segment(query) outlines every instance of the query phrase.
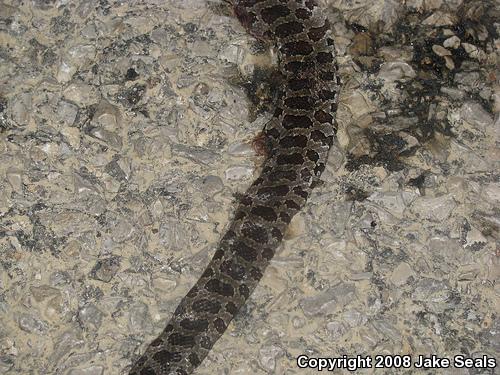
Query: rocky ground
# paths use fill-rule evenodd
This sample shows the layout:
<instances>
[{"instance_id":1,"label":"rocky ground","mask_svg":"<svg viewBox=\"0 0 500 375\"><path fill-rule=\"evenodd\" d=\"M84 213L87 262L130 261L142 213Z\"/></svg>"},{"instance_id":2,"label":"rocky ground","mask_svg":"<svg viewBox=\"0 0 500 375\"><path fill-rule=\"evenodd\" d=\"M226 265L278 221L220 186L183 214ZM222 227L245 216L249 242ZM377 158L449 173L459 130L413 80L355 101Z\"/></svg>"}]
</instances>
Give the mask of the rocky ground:
<instances>
[{"instance_id":1,"label":"rocky ground","mask_svg":"<svg viewBox=\"0 0 500 375\"><path fill-rule=\"evenodd\" d=\"M61 374L80 375L125 374L131 362L162 329L177 304L202 271L234 210L237 193L244 191L258 173L262 157L256 154L251 142L269 118L277 88L274 84L275 54L247 34L222 1L186 0L0 0L0 374ZM295 218L285 241L249 302L202 365L198 374L305 374L318 372L297 368L297 355L330 357L385 354L483 357L500 359L499 274L499 159L500 92L499 73L500 23L498 3L487 1L435 0L321 0L333 26L343 86L338 116L340 128L321 186L317 187L305 210ZM448 374L493 374L495 370L450 368L425 373ZM423 373L415 370L371 369L361 373Z\"/></svg>"}]
</instances>

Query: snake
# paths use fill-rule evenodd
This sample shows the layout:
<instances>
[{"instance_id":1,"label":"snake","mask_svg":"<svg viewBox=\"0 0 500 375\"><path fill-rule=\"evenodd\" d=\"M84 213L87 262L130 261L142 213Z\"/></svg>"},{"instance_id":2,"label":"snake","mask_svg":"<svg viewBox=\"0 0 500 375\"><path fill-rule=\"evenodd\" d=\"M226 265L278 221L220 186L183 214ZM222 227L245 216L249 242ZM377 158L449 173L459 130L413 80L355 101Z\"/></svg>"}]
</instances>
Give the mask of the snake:
<instances>
[{"instance_id":1,"label":"snake","mask_svg":"<svg viewBox=\"0 0 500 375\"><path fill-rule=\"evenodd\" d=\"M273 115L262 131L266 154L260 174L239 198L235 212L208 265L198 280L181 301L163 331L149 345L144 352L132 365L129 375L190 375L202 362L218 339L222 336L258 284L282 240L292 218L302 209L325 168L329 151L334 141L337 129L336 115L339 91L341 85L330 23L324 12L315 0L229 0L234 14L249 34L274 46L278 57L278 69L282 80Z\"/></svg>"}]
</instances>

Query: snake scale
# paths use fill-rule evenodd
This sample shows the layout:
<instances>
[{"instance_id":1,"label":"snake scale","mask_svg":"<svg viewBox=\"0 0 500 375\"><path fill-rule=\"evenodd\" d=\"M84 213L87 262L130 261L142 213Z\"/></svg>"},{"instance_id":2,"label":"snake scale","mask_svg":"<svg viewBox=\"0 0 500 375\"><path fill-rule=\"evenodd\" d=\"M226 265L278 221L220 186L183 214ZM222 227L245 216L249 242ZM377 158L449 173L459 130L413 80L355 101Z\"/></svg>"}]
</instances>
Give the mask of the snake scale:
<instances>
[{"instance_id":1,"label":"snake scale","mask_svg":"<svg viewBox=\"0 0 500 375\"><path fill-rule=\"evenodd\" d=\"M335 56L333 41L329 36L330 28L329 22L315 0L231 0L235 15L251 35L273 43L278 54L279 69L283 78L282 91L278 97L273 118L263 130L267 153L260 175L241 197L233 219L219 244L211 261L197 282L182 300L164 330L149 346L141 357L133 365L129 375L190 375L207 355L214 344L222 335L257 285L280 243L293 216L302 208L324 169L329 150L336 132L335 117L340 82Z\"/></svg>"}]
</instances>

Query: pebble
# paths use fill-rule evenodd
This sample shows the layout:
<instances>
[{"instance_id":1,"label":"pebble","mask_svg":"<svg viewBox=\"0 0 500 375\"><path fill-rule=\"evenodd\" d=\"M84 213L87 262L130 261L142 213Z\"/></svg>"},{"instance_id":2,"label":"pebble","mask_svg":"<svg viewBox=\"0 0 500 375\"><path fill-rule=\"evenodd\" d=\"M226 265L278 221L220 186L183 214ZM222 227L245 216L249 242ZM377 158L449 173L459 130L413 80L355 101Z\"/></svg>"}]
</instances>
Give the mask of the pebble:
<instances>
[{"instance_id":1,"label":"pebble","mask_svg":"<svg viewBox=\"0 0 500 375\"><path fill-rule=\"evenodd\" d=\"M15 192L20 193L22 192L22 171L18 169L12 167L8 169L6 174L7 180L12 188Z\"/></svg>"},{"instance_id":2,"label":"pebble","mask_svg":"<svg viewBox=\"0 0 500 375\"><path fill-rule=\"evenodd\" d=\"M98 260L95 265L92 269L90 273L90 277L99 280L106 282L110 282L115 275L119 271L121 262L120 257L115 256L107 258Z\"/></svg>"},{"instance_id":3,"label":"pebble","mask_svg":"<svg viewBox=\"0 0 500 375\"><path fill-rule=\"evenodd\" d=\"M480 86L481 82L481 78L479 72L475 71L470 72L464 71L466 72L459 72L455 74L454 81L459 87L467 90L468 91L472 91L476 89Z\"/></svg>"},{"instance_id":4,"label":"pebble","mask_svg":"<svg viewBox=\"0 0 500 375\"><path fill-rule=\"evenodd\" d=\"M187 248L189 248L189 239L188 234L193 230L190 230L181 224L177 218L171 217L166 218L162 219L159 229L159 241L160 245L172 251L183 251Z\"/></svg>"},{"instance_id":5,"label":"pebble","mask_svg":"<svg viewBox=\"0 0 500 375\"><path fill-rule=\"evenodd\" d=\"M406 209L406 205L401 193L395 192L387 192L385 193L381 192L377 192L368 197L369 201L373 202L382 208L387 210L397 217L403 217L403 214Z\"/></svg>"},{"instance_id":6,"label":"pebble","mask_svg":"<svg viewBox=\"0 0 500 375\"><path fill-rule=\"evenodd\" d=\"M462 119L477 128L484 131L493 126L493 116L484 109L480 103L474 102L469 102L464 103L460 109L460 115Z\"/></svg>"},{"instance_id":7,"label":"pebble","mask_svg":"<svg viewBox=\"0 0 500 375\"><path fill-rule=\"evenodd\" d=\"M455 88L443 86L440 89L441 92L447 95L451 98L457 100L463 99L465 96L465 92L464 92L461 90Z\"/></svg>"},{"instance_id":8,"label":"pebble","mask_svg":"<svg viewBox=\"0 0 500 375\"><path fill-rule=\"evenodd\" d=\"M326 328L328 334L333 340L337 340L341 338L347 331L348 330L344 323L340 321L331 321L327 323Z\"/></svg>"},{"instance_id":9,"label":"pebble","mask_svg":"<svg viewBox=\"0 0 500 375\"><path fill-rule=\"evenodd\" d=\"M439 45L433 45L432 48L435 54L442 57L443 56L448 56L452 54L449 50Z\"/></svg>"},{"instance_id":10,"label":"pebble","mask_svg":"<svg viewBox=\"0 0 500 375\"><path fill-rule=\"evenodd\" d=\"M411 268L406 262L401 262L393 271L391 275L390 279L393 284L397 286L401 286L405 284L408 280L410 277L414 277L415 275L414 271Z\"/></svg>"},{"instance_id":11,"label":"pebble","mask_svg":"<svg viewBox=\"0 0 500 375\"><path fill-rule=\"evenodd\" d=\"M29 121L32 104L32 98L31 94L27 93L20 93L15 99L9 107L11 115L12 120L16 123L17 126L21 126L23 127L27 125Z\"/></svg>"},{"instance_id":12,"label":"pebble","mask_svg":"<svg viewBox=\"0 0 500 375\"><path fill-rule=\"evenodd\" d=\"M70 62L66 61L62 61L59 66L57 71L56 78L59 83L65 83L70 81L77 70L77 66L71 64Z\"/></svg>"},{"instance_id":13,"label":"pebble","mask_svg":"<svg viewBox=\"0 0 500 375\"><path fill-rule=\"evenodd\" d=\"M307 317L312 317L316 315L322 314L333 309L339 309L349 303L354 295L355 288L352 284L341 283L320 293L315 296L302 299L299 303L300 306Z\"/></svg>"},{"instance_id":14,"label":"pebble","mask_svg":"<svg viewBox=\"0 0 500 375\"><path fill-rule=\"evenodd\" d=\"M254 169L254 168L244 165L236 165L228 168L225 172L225 176L227 180L231 181L243 180L248 179L253 175Z\"/></svg>"},{"instance_id":15,"label":"pebble","mask_svg":"<svg viewBox=\"0 0 500 375\"><path fill-rule=\"evenodd\" d=\"M50 298L58 297L62 296L60 290L52 287L48 285L42 285L40 286L31 286L30 289L31 294L37 302L41 302L46 300Z\"/></svg>"},{"instance_id":16,"label":"pebble","mask_svg":"<svg viewBox=\"0 0 500 375\"><path fill-rule=\"evenodd\" d=\"M18 318L18 323L20 328L25 331L31 333L35 333L39 335L43 334L47 331L49 327L48 323L41 320L30 314L26 313L21 313Z\"/></svg>"},{"instance_id":17,"label":"pebble","mask_svg":"<svg viewBox=\"0 0 500 375\"><path fill-rule=\"evenodd\" d=\"M486 60L486 55L484 51L478 47L474 45L467 43L462 42L461 45L470 57L479 61L483 61Z\"/></svg>"},{"instance_id":18,"label":"pebble","mask_svg":"<svg viewBox=\"0 0 500 375\"><path fill-rule=\"evenodd\" d=\"M380 68L379 74L379 78L387 81L391 81L401 80L406 78L411 79L416 77L416 73L411 65L405 62L399 61L384 63Z\"/></svg>"},{"instance_id":19,"label":"pebble","mask_svg":"<svg viewBox=\"0 0 500 375\"><path fill-rule=\"evenodd\" d=\"M57 362L64 356L70 352L76 350L83 345L84 341L82 339L80 332L73 329L69 329L54 337L54 348L52 353L50 359Z\"/></svg>"},{"instance_id":20,"label":"pebble","mask_svg":"<svg viewBox=\"0 0 500 375\"><path fill-rule=\"evenodd\" d=\"M420 278L417 282L412 296L415 300L424 302L431 301L435 298L434 297L440 298L439 295L447 295L449 288L447 284L443 281L433 279L429 278Z\"/></svg>"},{"instance_id":21,"label":"pebble","mask_svg":"<svg viewBox=\"0 0 500 375\"><path fill-rule=\"evenodd\" d=\"M451 196L447 194L436 197L417 197L413 202L410 209L415 214L419 217L425 219L431 220L437 222L441 222L449 217L451 213L456 206L455 202Z\"/></svg>"},{"instance_id":22,"label":"pebble","mask_svg":"<svg viewBox=\"0 0 500 375\"><path fill-rule=\"evenodd\" d=\"M69 101L74 103L80 107L85 107L89 106L98 102L98 95L96 89L92 86L87 84L79 83L73 83L68 86L63 92L64 98Z\"/></svg>"},{"instance_id":23,"label":"pebble","mask_svg":"<svg viewBox=\"0 0 500 375\"><path fill-rule=\"evenodd\" d=\"M137 302L130 308L129 312L129 316L128 323L130 332L151 332L153 328L151 316L150 316L148 307L145 303Z\"/></svg>"},{"instance_id":24,"label":"pebble","mask_svg":"<svg viewBox=\"0 0 500 375\"><path fill-rule=\"evenodd\" d=\"M466 240L464 244L464 248L469 249L473 251L478 251L485 247L486 246L488 242L487 240L477 228L473 227L467 232L466 239Z\"/></svg>"},{"instance_id":25,"label":"pebble","mask_svg":"<svg viewBox=\"0 0 500 375\"><path fill-rule=\"evenodd\" d=\"M452 15L452 14L440 11L436 11L428 17L422 21L422 24L427 25L431 25L440 27L443 26L451 26L456 23L457 19L456 16Z\"/></svg>"},{"instance_id":26,"label":"pebble","mask_svg":"<svg viewBox=\"0 0 500 375\"><path fill-rule=\"evenodd\" d=\"M60 120L64 125L69 126L73 125L76 119L76 117L78 113L78 107L73 104L63 100L58 103L58 110L57 108L58 113L57 113Z\"/></svg>"},{"instance_id":27,"label":"pebble","mask_svg":"<svg viewBox=\"0 0 500 375\"><path fill-rule=\"evenodd\" d=\"M158 276L153 279L153 287L159 290L159 291L166 292L174 290L177 285L177 284L176 280L175 280L168 278Z\"/></svg>"},{"instance_id":28,"label":"pebble","mask_svg":"<svg viewBox=\"0 0 500 375\"><path fill-rule=\"evenodd\" d=\"M276 345L263 346L259 351L259 363L263 369L269 372L275 371L276 366L276 361L278 358L283 356L284 352L282 348Z\"/></svg>"},{"instance_id":29,"label":"pebble","mask_svg":"<svg viewBox=\"0 0 500 375\"><path fill-rule=\"evenodd\" d=\"M94 304L88 304L80 309L78 312L78 318L80 322L85 329L98 330L102 324L103 314Z\"/></svg>"},{"instance_id":30,"label":"pebble","mask_svg":"<svg viewBox=\"0 0 500 375\"><path fill-rule=\"evenodd\" d=\"M111 234L113 241L117 243L122 243L128 240L132 237L135 232L135 229L133 225L125 219L121 218L116 224L113 228Z\"/></svg>"},{"instance_id":31,"label":"pebble","mask_svg":"<svg viewBox=\"0 0 500 375\"><path fill-rule=\"evenodd\" d=\"M447 48L457 49L460 45L461 41L459 40L461 39L454 35L444 41L443 44L444 47Z\"/></svg>"},{"instance_id":32,"label":"pebble","mask_svg":"<svg viewBox=\"0 0 500 375\"><path fill-rule=\"evenodd\" d=\"M365 314L356 309L350 309L352 310L345 311L342 315L342 321L346 322L350 327L355 327L365 325L368 319L368 318Z\"/></svg>"},{"instance_id":33,"label":"pebble","mask_svg":"<svg viewBox=\"0 0 500 375\"><path fill-rule=\"evenodd\" d=\"M204 193L209 195L214 194L221 191L224 187L224 185L221 179L217 176L209 175L204 178L201 186Z\"/></svg>"},{"instance_id":34,"label":"pebble","mask_svg":"<svg viewBox=\"0 0 500 375\"><path fill-rule=\"evenodd\" d=\"M242 142L237 142L230 145L229 144L228 151L229 155L236 156L244 157L251 156L255 155L255 151L251 144L247 142L246 143Z\"/></svg>"},{"instance_id":35,"label":"pebble","mask_svg":"<svg viewBox=\"0 0 500 375\"><path fill-rule=\"evenodd\" d=\"M482 185L481 193L481 197L487 201L489 201L497 205L500 201L500 184L496 183L487 183Z\"/></svg>"},{"instance_id":36,"label":"pebble","mask_svg":"<svg viewBox=\"0 0 500 375\"><path fill-rule=\"evenodd\" d=\"M381 334L381 336L396 343L401 342L401 334L398 328L391 322L387 319L381 320L383 319L376 319L371 322L372 327Z\"/></svg>"}]
</instances>

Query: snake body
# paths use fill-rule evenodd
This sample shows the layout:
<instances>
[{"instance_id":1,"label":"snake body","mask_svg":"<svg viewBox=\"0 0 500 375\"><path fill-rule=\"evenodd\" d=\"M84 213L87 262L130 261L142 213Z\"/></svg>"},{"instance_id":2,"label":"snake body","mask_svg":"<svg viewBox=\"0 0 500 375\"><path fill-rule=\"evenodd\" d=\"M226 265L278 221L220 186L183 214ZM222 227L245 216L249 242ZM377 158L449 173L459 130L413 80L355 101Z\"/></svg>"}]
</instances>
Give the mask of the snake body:
<instances>
[{"instance_id":1,"label":"snake body","mask_svg":"<svg viewBox=\"0 0 500 375\"><path fill-rule=\"evenodd\" d=\"M263 131L267 152L261 174L241 197L233 219L219 244L211 261L197 282L182 300L164 330L148 347L145 352L133 365L130 375L190 375L207 355L214 344L221 336L257 285L280 243L293 216L301 210L324 169L328 153L336 132L335 117L340 80L337 74L333 41L329 36L329 22L314 0L233 0L234 13L250 34L273 43L278 53L279 69L283 78L282 92L278 98L273 118Z\"/></svg>"}]
</instances>

